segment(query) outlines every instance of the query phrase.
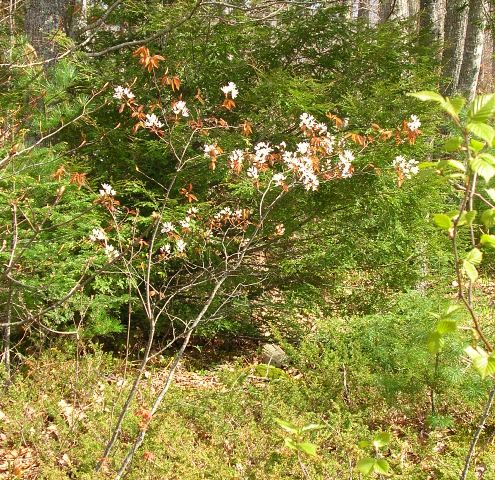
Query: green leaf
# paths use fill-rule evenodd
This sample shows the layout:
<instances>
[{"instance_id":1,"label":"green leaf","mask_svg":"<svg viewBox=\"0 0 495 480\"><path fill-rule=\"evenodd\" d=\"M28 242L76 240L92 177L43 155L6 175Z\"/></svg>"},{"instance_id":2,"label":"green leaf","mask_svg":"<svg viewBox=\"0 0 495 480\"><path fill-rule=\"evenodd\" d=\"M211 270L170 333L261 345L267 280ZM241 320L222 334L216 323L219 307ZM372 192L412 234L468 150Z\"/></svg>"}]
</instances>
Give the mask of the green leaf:
<instances>
[{"instance_id":1,"label":"green leaf","mask_svg":"<svg viewBox=\"0 0 495 480\"><path fill-rule=\"evenodd\" d=\"M480 347L473 348L469 346L465 348L465 353L471 358L473 366L480 374L483 380L487 376L495 374L495 359L492 354L488 354L487 352Z\"/></svg>"},{"instance_id":2,"label":"green leaf","mask_svg":"<svg viewBox=\"0 0 495 480\"><path fill-rule=\"evenodd\" d=\"M461 146L463 142L462 138L460 137L452 137L447 140L444 145L444 149L448 152L453 152L458 150Z\"/></svg>"},{"instance_id":3,"label":"green leaf","mask_svg":"<svg viewBox=\"0 0 495 480\"><path fill-rule=\"evenodd\" d=\"M356 467L360 472L364 474L368 474L372 472L375 464L375 459L370 457L366 457L358 461Z\"/></svg>"},{"instance_id":4,"label":"green leaf","mask_svg":"<svg viewBox=\"0 0 495 480\"><path fill-rule=\"evenodd\" d=\"M477 213L477 211L476 210L472 210L468 212L464 211L461 215L457 223L458 226L462 226L466 225L470 226L473 222L476 217Z\"/></svg>"},{"instance_id":5,"label":"green leaf","mask_svg":"<svg viewBox=\"0 0 495 480\"><path fill-rule=\"evenodd\" d=\"M445 340L442 335L437 331L431 333L428 337L427 345L429 350L433 353L435 354L441 351L443 348L445 344Z\"/></svg>"},{"instance_id":6,"label":"green leaf","mask_svg":"<svg viewBox=\"0 0 495 480\"><path fill-rule=\"evenodd\" d=\"M422 101L434 101L438 103L443 104L445 103L445 98L439 94L435 92L431 91L421 91L417 92L409 93L408 96L411 96L416 98Z\"/></svg>"},{"instance_id":7,"label":"green leaf","mask_svg":"<svg viewBox=\"0 0 495 480\"><path fill-rule=\"evenodd\" d=\"M448 160L442 160L438 162L436 166L439 168L450 167L463 172L467 171L465 165L461 162L457 160L450 159Z\"/></svg>"},{"instance_id":8,"label":"green leaf","mask_svg":"<svg viewBox=\"0 0 495 480\"><path fill-rule=\"evenodd\" d=\"M441 319L438 323L436 329L439 334L442 335L455 332L457 329L457 323L455 320L445 319Z\"/></svg>"},{"instance_id":9,"label":"green leaf","mask_svg":"<svg viewBox=\"0 0 495 480\"><path fill-rule=\"evenodd\" d=\"M479 122L486 122L495 112L495 94L489 94L487 95L482 95L476 96L471 105L469 110L468 115L469 120Z\"/></svg>"},{"instance_id":10,"label":"green leaf","mask_svg":"<svg viewBox=\"0 0 495 480\"><path fill-rule=\"evenodd\" d=\"M456 114L459 114L464 106L466 102L465 98L464 98L460 96L455 96L457 97L451 98L449 99L450 103L451 103L455 110Z\"/></svg>"},{"instance_id":11,"label":"green leaf","mask_svg":"<svg viewBox=\"0 0 495 480\"><path fill-rule=\"evenodd\" d=\"M390 469L388 462L384 459L377 459L374 464L373 468L374 472L379 474L386 475L389 473L389 467Z\"/></svg>"},{"instance_id":12,"label":"green leaf","mask_svg":"<svg viewBox=\"0 0 495 480\"><path fill-rule=\"evenodd\" d=\"M374 447L379 448L383 447L389 444L392 438L390 433L386 432L382 432L374 436L372 443Z\"/></svg>"},{"instance_id":13,"label":"green leaf","mask_svg":"<svg viewBox=\"0 0 495 480\"><path fill-rule=\"evenodd\" d=\"M481 237L480 242L482 246L490 247L491 248L495 248L495 235L483 234Z\"/></svg>"},{"instance_id":14,"label":"green leaf","mask_svg":"<svg viewBox=\"0 0 495 480\"><path fill-rule=\"evenodd\" d=\"M484 148L485 144L471 137L469 145L471 150L476 153L479 153Z\"/></svg>"},{"instance_id":15,"label":"green leaf","mask_svg":"<svg viewBox=\"0 0 495 480\"><path fill-rule=\"evenodd\" d=\"M471 159L470 164L473 171L484 178L485 182L489 182L492 177L495 176L495 163L492 156L488 154L481 154Z\"/></svg>"},{"instance_id":16,"label":"green leaf","mask_svg":"<svg viewBox=\"0 0 495 480\"><path fill-rule=\"evenodd\" d=\"M458 114L455 104L454 106L448 97L444 102L440 104L441 108L455 119L458 119Z\"/></svg>"},{"instance_id":17,"label":"green leaf","mask_svg":"<svg viewBox=\"0 0 495 480\"><path fill-rule=\"evenodd\" d=\"M486 142L491 147L495 138L495 129L489 125L485 123L481 122L471 122L466 125L467 129L472 133Z\"/></svg>"},{"instance_id":18,"label":"green leaf","mask_svg":"<svg viewBox=\"0 0 495 480\"><path fill-rule=\"evenodd\" d=\"M492 201L495 201L495 189L486 189L486 192L489 196Z\"/></svg>"},{"instance_id":19,"label":"green leaf","mask_svg":"<svg viewBox=\"0 0 495 480\"><path fill-rule=\"evenodd\" d=\"M452 228L453 227L453 223L450 217L445 214L435 214L433 217L434 223L440 228L444 230L448 230Z\"/></svg>"},{"instance_id":20,"label":"green leaf","mask_svg":"<svg viewBox=\"0 0 495 480\"><path fill-rule=\"evenodd\" d=\"M490 209L484 210L481 216L481 220L483 224L484 224L486 228L490 228L494 226L495 224L495 209Z\"/></svg>"},{"instance_id":21,"label":"green leaf","mask_svg":"<svg viewBox=\"0 0 495 480\"><path fill-rule=\"evenodd\" d=\"M466 274L471 281L471 282L475 282L478 277L478 272L476 268L473 264L466 260L464 260L463 263L463 269Z\"/></svg>"},{"instance_id":22,"label":"green leaf","mask_svg":"<svg viewBox=\"0 0 495 480\"><path fill-rule=\"evenodd\" d=\"M308 424L304 426L303 426L301 430L301 432L303 432L317 430L325 428L325 426L324 425L316 424Z\"/></svg>"},{"instance_id":23,"label":"green leaf","mask_svg":"<svg viewBox=\"0 0 495 480\"><path fill-rule=\"evenodd\" d=\"M284 440L284 442L285 446L293 450L298 450L297 443L292 438L288 437L287 436Z\"/></svg>"},{"instance_id":24,"label":"green leaf","mask_svg":"<svg viewBox=\"0 0 495 480\"><path fill-rule=\"evenodd\" d=\"M316 455L317 447L316 445L308 442L301 442L296 444L297 448L297 450L301 451L306 454L312 456Z\"/></svg>"},{"instance_id":25,"label":"green leaf","mask_svg":"<svg viewBox=\"0 0 495 480\"><path fill-rule=\"evenodd\" d=\"M297 427L290 423L285 421L278 418L275 418L275 422L282 428L289 433L295 434L299 433L299 429Z\"/></svg>"},{"instance_id":26,"label":"green leaf","mask_svg":"<svg viewBox=\"0 0 495 480\"><path fill-rule=\"evenodd\" d=\"M478 248L474 248L470 251L469 251L466 257L466 260L474 265L478 265L481 263L483 254L482 253Z\"/></svg>"},{"instance_id":27,"label":"green leaf","mask_svg":"<svg viewBox=\"0 0 495 480\"><path fill-rule=\"evenodd\" d=\"M371 446L371 442L368 440L363 440L358 442L358 446L361 448L366 448Z\"/></svg>"}]
</instances>

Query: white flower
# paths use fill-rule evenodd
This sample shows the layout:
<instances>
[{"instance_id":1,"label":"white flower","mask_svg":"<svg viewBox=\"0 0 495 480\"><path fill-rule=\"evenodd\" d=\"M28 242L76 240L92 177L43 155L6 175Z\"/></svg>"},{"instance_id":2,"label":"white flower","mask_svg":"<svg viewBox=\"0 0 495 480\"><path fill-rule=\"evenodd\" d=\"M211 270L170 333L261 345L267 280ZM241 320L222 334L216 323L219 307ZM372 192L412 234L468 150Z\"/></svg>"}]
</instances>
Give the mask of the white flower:
<instances>
[{"instance_id":1,"label":"white flower","mask_svg":"<svg viewBox=\"0 0 495 480\"><path fill-rule=\"evenodd\" d=\"M328 129L327 125L323 123L317 123L314 128L314 129L318 131L320 135L324 135L327 133Z\"/></svg>"},{"instance_id":2,"label":"white flower","mask_svg":"<svg viewBox=\"0 0 495 480\"><path fill-rule=\"evenodd\" d=\"M267 156L273 151L269 144L265 142L258 142L260 143L256 144L254 148L256 161L259 163L265 163Z\"/></svg>"},{"instance_id":3,"label":"white flower","mask_svg":"<svg viewBox=\"0 0 495 480\"><path fill-rule=\"evenodd\" d=\"M314 128L317 124L315 118L311 115L307 113L303 113L300 117L300 127L306 127L304 128L310 129Z\"/></svg>"},{"instance_id":4,"label":"white flower","mask_svg":"<svg viewBox=\"0 0 495 480\"><path fill-rule=\"evenodd\" d=\"M118 250L116 250L114 246L110 244L107 244L105 247L105 253L110 261L113 260L119 256L119 254Z\"/></svg>"},{"instance_id":5,"label":"white flower","mask_svg":"<svg viewBox=\"0 0 495 480\"><path fill-rule=\"evenodd\" d=\"M210 158L211 156L215 156L217 155L216 144L205 144L203 148L204 154L205 157Z\"/></svg>"},{"instance_id":6,"label":"white flower","mask_svg":"<svg viewBox=\"0 0 495 480\"><path fill-rule=\"evenodd\" d=\"M282 173L277 173L273 175L272 179L276 186L281 186L286 178L284 174Z\"/></svg>"},{"instance_id":7,"label":"white flower","mask_svg":"<svg viewBox=\"0 0 495 480\"><path fill-rule=\"evenodd\" d=\"M185 241L181 239L179 239L178 241L177 239L176 246L177 252L181 253L185 253L184 252L186 248L186 244L187 245Z\"/></svg>"},{"instance_id":8,"label":"white flower","mask_svg":"<svg viewBox=\"0 0 495 480\"><path fill-rule=\"evenodd\" d=\"M300 154L304 155L308 153L310 146L311 145L307 142L302 142L297 144L297 150Z\"/></svg>"},{"instance_id":9,"label":"white flower","mask_svg":"<svg viewBox=\"0 0 495 480\"><path fill-rule=\"evenodd\" d=\"M301 179L306 190L309 191L309 190L316 191L319 185L319 181L317 177L314 173L310 172L304 172L304 174Z\"/></svg>"},{"instance_id":10,"label":"white flower","mask_svg":"<svg viewBox=\"0 0 495 480\"><path fill-rule=\"evenodd\" d=\"M123 86L117 86L116 88L115 86L113 97L119 100L124 100L122 99L127 98L129 100L135 98L135 96L130 90L130 89L122 87Z\"/></svg>"},{"instance_id":11,"label":"white flower","mask_svg":"<svg viewBox=\"0 0 495 480\"><path fill-rule=\"evenodd\" d=\"M173 104L172 109L173 113L177 115L181 114L184 118L189 116L189 111L187 107L186 106L186 102L182 100L179 100Z\"/></svg>"},{"instance_id":12,"label":"white flower","mask_svg":"<svg viewBox=\"0 0 495 480\"><path fill-rule=\"evenodd\" d=\"M95 228L92 230L92 234L89 236L89 240L93 242L101 241L105 241L106 239L106 235L104 231L100 228Z\"/></svg>"},{"instance_id":13,"label":"white flower","mask_svg":"<svg viewBox=\"0 0 495 480\"><path fill-rule=\"evenodd\" d=\"M161 247L160 250L161 253L166 255L170 255L171 253L171 245L167 243Z\"/></svg>"},{"instance_id":14,"label":"white flower","mask_svg":"<svg viewBox=\"0 0 495 480\"><path fill-rule=\"evenodd\" d=\"M144 123L146 127L151 128L159 128L163 127L163 124L158 118L155 114L148 114L147 113L146 118Z\"/></svg>"},{"instance_id":15,"label":"white flower","mask_svg":"<svg viewBox=\"0 0 495 480\"><path fill-rule=\"evenodd\" d=\"M231 82L229 82L228 85L221 87L222 92L227 96L230 92L231 95L231 98L234 99L237 97L239 92L235 83Z\"/></svg>"},{"instance_id":16,"label":"white flower","mask_svg":"<svg viewBox=\"0 0 495 480\"><path fill-rule=\"evenodd\" d=\"M254 179L258 179L259 178L259 174L258 169L254 166L252 166L248 168L247 172L247 176Z\"/></svg>"},{"instance_id":17,"label":"white flower","mask_svg":"<svg viewBox=\"0 0 495 480\"><path fill-rule=\"evenodd\" d=\"M281 224L277 224L275 228L275 234L279 236L280 236L284 235L285 231L285 227L283 223L279 223Z\"/></svg>"},{"instance_id":18,"label":"white flower","mask_svg":"<svg viewBox=\"0 0 495 480\"><path fill-rule=\"evenodd\" d=\"M419 162L413 159L408 160L402 156L398 156L393 160L392 164L397 170L403 174L405 178L410 179L414 175L420 172L418 166Z\"/></svg>"},{"instance_id":19,"label":"white flower","mask_svg":"<svg viewBox=\"0 0 495 480\"><path fill-rule=\"evenodd\" d=\"M184 220L180 220L179 223L182 228L188 230L186 229L190 229L191 225L191 219L188 217L187 216Z\"/></svg>"},{"instance_id":20,"label":"white flower","mask_svg":"<svg viewBox=\"0 0 495 480\"><path fill-rule=\"evenodd\" d=\"M164 222L162 226L161 233L171 233L175 231L175 228L172 222Z\"/></svg>"},{"instance_id":21,"label":"white flower","mask_svg":"<svg viewBox=\"0 0 495 480\"><path fill-rule=\"evenodd\" d=\"M100 186L102 187L99 191L100 196L104 196L108 195L110 196L114 196L116 195L116 191L114 190L110 184L104 183Z\"/></svg>"},{"instance_id":22,"label":"white flower","mask_svg":"<svg viewBox=\"0 0 495 480\"><path fill-rule=\"evenodd\" d=\"M414 131L412 132L418 131L421 126L421 123L419 119L416 115L411 115L410 122L407 123L409 130Z\"/></svg>"},{"instance_id":23,"label":"white flower","mask_svg":"<svg viewBox=\"0 0 495 480\"><path fill-rule=\"evenodd\" d=\"M187 212L187 215L192 216L197 214L198 212L198 208L193 206L194 207L190 207Z\"/></svg>"},{"instance_id":24,"label":"white flower","mask_svg":"<svg viewBox=\"0 0 495 480\"><path fill-rule=\"evenodd\" d=\"M229 167L233 170L240 171L242 168L244 153L242 150L238 149L235 150L230 153L229 158Z\"/></svg>"},{"instance_id":25,"label":"white flower","mask_svg":"<svg viewBox=\"0 0 495 480\"><path fill-rule=\"evenodd\" d=\"M338 165L340 169L342 178L350 178L353 172L352 163L355 158L353 153L349 150L345 150L344 152L339 154L339 163Z\"/></svg>"}]
</instances>

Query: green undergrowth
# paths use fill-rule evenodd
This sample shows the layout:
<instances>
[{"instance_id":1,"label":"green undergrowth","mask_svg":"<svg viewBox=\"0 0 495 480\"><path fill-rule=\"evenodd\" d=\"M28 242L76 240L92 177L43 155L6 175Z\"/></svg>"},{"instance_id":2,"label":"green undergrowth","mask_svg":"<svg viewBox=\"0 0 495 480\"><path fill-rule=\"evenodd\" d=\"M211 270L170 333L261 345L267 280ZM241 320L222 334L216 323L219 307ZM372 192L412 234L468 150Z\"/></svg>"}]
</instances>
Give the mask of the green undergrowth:
<instances>
[{"instance_id":1,"label":"green undergrowth","mask_svg":"<svg viewBox=\"0 0 495 480\"><path fill-rule=\"evenodd\" d=\"M427 336L433 325L431 312L442 307L441 301L426 299L415 293L403 295L383 314L360 317L318 319L317 328L303 336L297 345L285 343L290 365L276 375L261 375L266 368L257 363L257 351L211 367L189 371L187 356L173 386L159 411L149 425L145 442L137 455L128 479L304 479L303 467L311 479L359 478L355 464L369 453L357 444L381 431L392 433L392 440L383 453L392 468L392 478L413 479L458 479L472 432L491 384L468 370L462 357L463 338L452 338L447 342L434 378L431 373L435 359L426 347ZM114 478L116 468L145 420L145 413L164 382L168 358L152 363L124 425L121 440L102 473L95 474L93 469L103 450L136 369L94 346L77 357L67 346L45 351L40 357L29 359L0 403L2 452L30 448L37 465L30 470L37 476L17 478L62 479ZM314 423L324 427L306 432L304 440L317 446L316 456L300 455L283 445L287 434L277 423L277 418L301 427ZM474 462L485 480L494 479L495 420L489 419ZM433 390L434 410L431 404Z\"/></svg>"}]
</instances>

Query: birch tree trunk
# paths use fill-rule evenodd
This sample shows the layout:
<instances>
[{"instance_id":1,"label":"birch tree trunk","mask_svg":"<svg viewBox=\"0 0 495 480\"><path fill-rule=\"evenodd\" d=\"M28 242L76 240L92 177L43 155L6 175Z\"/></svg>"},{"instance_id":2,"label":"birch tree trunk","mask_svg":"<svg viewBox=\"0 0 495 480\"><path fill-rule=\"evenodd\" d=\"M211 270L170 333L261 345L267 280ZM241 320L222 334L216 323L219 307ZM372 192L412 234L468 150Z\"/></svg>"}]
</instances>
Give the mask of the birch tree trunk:
<instances>
[{"instance_id":1,"label":"birch tree trunk","mask_svg":"<svg viewBox=\"0 0 495 480\"><path fill-rule=\"evenodd\" d=\"M465 96L469 99L473 99L476 91L481 63L486 23L486 13L488 6L487 0L469 0L469 8L462 63L457 87L457 91Z\"/></svg>"},{"instance_id":2,"label":"birch tree trunk","mask_svg":"<svg viewBox=\"0 0 495 480\"><path fill-rule=\"evenodd\" d=\"M368 24L372 27L376 26L379 21L380 11L380 7L379 0L360 0L358 17L365 19Z\"/></svg>"},{"instance_id":3,"label":"birch tree trunk","mask_svg":"<svg viewBox=\"0 0 495 480\"><path fill-rule=\"evenodd\" d=\"M451 95L456 92L463 58L464 48L469 7L466 0L447 0L445 25L444 48L442 60L442 72L445 83L443 90L444 95Z\"/></svg>"},{"instance_id":4,"label":"birch tree trunk","mask_svg":"<svg viewBox=\"0 0 495 480\"><path fill-rule=\"evenodd\" d=\"M427 32L431 33L433 40L442 46L444 39L444 30L446 10L446 0L420 0L420 28L423 32ZM441 56L441 49L440 51L440 58Z\"/></svg>"},{"instance_id":5,"label":"birch tree trunk","mask_svg":"<svg viewBox=\"0 0 495 480\"><path fill-rule=\"evenodd\" d=\"M494 51L493 36L490 31L486 31L485 34L483 49L481 65L480 70L478 81L478 91L483 93L493 92L493 57Z\"/></svg>"},{"instance_id":6,"label":"birch tree trunk","mask_svg":"<svg viewBox=\"0 0 495 480\"><path fill-rule=\"evenodd\" d=\"M26 33L29 41L36 51L41 60L47 61L47 65L54 63L57 53L57 45L54 37L61 32L67 32L69 27L69 11L74 0L29 0L26 7L25 26Z\"/></svg>"}]
</instances>

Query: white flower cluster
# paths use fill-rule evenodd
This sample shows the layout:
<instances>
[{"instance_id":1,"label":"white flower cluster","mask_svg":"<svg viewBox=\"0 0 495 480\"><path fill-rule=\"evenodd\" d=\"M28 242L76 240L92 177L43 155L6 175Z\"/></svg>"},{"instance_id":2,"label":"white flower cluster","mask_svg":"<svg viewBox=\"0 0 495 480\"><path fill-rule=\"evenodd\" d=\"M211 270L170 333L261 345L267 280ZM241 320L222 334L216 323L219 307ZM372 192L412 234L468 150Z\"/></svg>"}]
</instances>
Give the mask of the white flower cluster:
<instances>
[{"instance_id":1,"label":"white flower cluster","mask_svg":"<svg viewBox=\"0 0 495 480\"><path fill-rule=\"evenodd\" d=\"M114 196L116 195L116 191L114 190L110 184L104 183L101 185L101 189L99 191L100 196Z\"/></svg>"},{"instance_id":2,"label":"white flower cluster","mask_svg":"<svg viewBox=\"0 0 495 480\"><path fill-rule=\"evenodd\" d=\"M184 117L188 117L189 115L189 111L186 105L186 102L182 100L178 100L180 101L175 102L172 107L172 110L175 115L181 115Z\"/></svg>"},{"instance_id":3,"label":"white flower cluster","mask_svg":"<svg viewBox=\"0 0 495 480\"><path fill-rule=\"evenodd\" d=\"M284 162L299 178L303 184L304 188L309 191L309 190L316 191L319 185L319 180L315 172L313 162L310 157L304 154L302 155L298 146L298 151L294 152L287 151L283 153L283 158Z\"/></svg>"},{"instance_id":4,"label":"white flower cluster","mask_svg":"<svg viewBox=\"0 0 495 480\"><path fill-rule=\"evenodd\" d=\"M353 154L350 150L345 150L339 154L339 161L338 166L340 169L342 178L351 178L353 171L352 163L355 158Z\"/></svg>"},{"instance_id":5,"label":"white flower cluster","mask_svg":"<svg viewBox=\"0 0 495 480\"><path fill-rule=\"evenodd\" d=\"M411 115L410 122L407 123L408 128L413 132L414 132L418 131L421 126L421 123L417 115Z\"/></svg>"},{"instance_id":6,"label":"white flower cluster","mask_svg":"<svg viewBox=\"0 0 495 480\"><path fill-rule=\"evenodd\" d=\"M163 124L158 118L155 114L147 114L144 123L145 127L150 128L155 128L159 129L163 127Z\"/></svg>"},{"instance_id":7,"label":"white flower cluster","mask_svg":"<svg viewBox=\"0 0 495 480\"><path fill-rule=\"evenodd\" d=\"M101 244L102 241L104 244L104 250L107 257L109 261L115 260L120 254L118 250L112 245L108 243L106 233L100 228L94 228L88 238L91 242Z\"/></svg>"},{"instance_id":8,"label":"white flower cluster","mask_svg":"<svg viewBox=\"0 0 495 480\"><path fill-rule=\"evenodd\" d=\"M272 180L276 186L283 186L286 176L282 173L277 173L273 175Z\"/></svg>"},{"instance_id":9,"label":"white flower cluster","mask_svg":"<svg viewBox=\"0 0 495 480\"><path fill-rule=\"evenodd\" d=\"M402 156L397 156L392 163L394 167L408 179L412 178L412 176L418 174L419 170L418 166L419 162L413 159L408 160Z\"/></svg>"},{"instance_id":10,"label":"white flower cluster","mask_svg":"<svg viewBox=\"0 0 495 480\"><path fill-rule=\"evenodd\" d=\"M230 153L228 161L229 168L235 171L239 171L242 169L243 163L244 153L241 149L237 149L235 150Z\"/></svg>"},{"instance_id":11,"label":"white flower cluster","mask_svg":"<svg viewBox=\"0 0 495 480\"><path fill-rule=\"evenodd\" d=\"M215 157L220 153L218 149L216 144L205 144L203 148L204 154L205 157L208 158Z\"/></svg>"},{"instance_id":12,"label":"white flower cluster","mask_svg":"<svg viewBox=\"0 0 495 480\"><path fill-rule=\"evenodd\" d=\"M265 164L269 155L271 154L273 150L268 143L264 142L258 142L254 147L255 155L255 159L257 163L261 164Z\"/></svg>"},{"instance_id":13,"label":"white flower cluster","mask_svg":"<svg viewBox=\"0 0 495 480\"><path fill-rule=\"evenodd\" d=\"M121 86L117 86L114 90L113 98L115 98L119 100L130 100L135 98L135 96L131 91L129 88L125 88Z\"/></svg>"},{"instance_id":14,"label":"white flower cluster","mask_svg":"<svg viewBox=\"0 0 495 480\"><path fill-rule=\"evenodd\" d=\"M231 82L229 82L228 85L221 87L222 92L227 96L230 93L232 99L235 99L238 95L239 92L235 83Z\"/></svg>"},{"instance_id":15,"label":"white flower cluster","mask_svg":"<svg viewBox=\"0 0 495 480\"><path fill-rule=\"evenodd\" d=\"M214 219L217 220L240 220L244 219L245 215L245 211L241 209L232 210L229 206L223 208L218 212L214 215Z\"/></svg>"},{"instance_id":16,"label":"white flower cluster","mask_svg":"<svg viewBox=\"0 0 495 480\"><path fill-rule=\"evenodd\" d=\"M328 128L326 124L317 122L314 116L305 112L300 115L300 127L308 130L312 130L316 133L320 135L326 135L328 131Z\"/></svg>"}]
</instances>

